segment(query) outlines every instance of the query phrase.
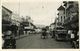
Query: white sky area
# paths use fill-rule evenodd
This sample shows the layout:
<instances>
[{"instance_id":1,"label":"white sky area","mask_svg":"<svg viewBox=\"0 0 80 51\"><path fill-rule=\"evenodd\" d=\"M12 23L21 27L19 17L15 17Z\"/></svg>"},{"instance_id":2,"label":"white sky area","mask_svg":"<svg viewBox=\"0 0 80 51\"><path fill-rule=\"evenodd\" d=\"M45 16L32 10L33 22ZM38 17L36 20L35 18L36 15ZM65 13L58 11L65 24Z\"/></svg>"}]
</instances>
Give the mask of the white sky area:
<instances>
[{"instance_id":1,"label":"white sky area","mask_svg":"<svg viewBox=\"0 0 80 51\"><path fill-rule=\"evenodd\" d=\"M15 13L20 14L20 16L25 16L23 17L28 16L30 16L33 21L34 24L37 24L40 25L38 24L43 25L49 25L54 22L55 18L56 16L57 18L57 10L62 3L62 1L50 0L3 0L3 6L4 6L9 9ZM20 4L20 5L19 6L19 4Z\"/></svg>"}]
</instances>

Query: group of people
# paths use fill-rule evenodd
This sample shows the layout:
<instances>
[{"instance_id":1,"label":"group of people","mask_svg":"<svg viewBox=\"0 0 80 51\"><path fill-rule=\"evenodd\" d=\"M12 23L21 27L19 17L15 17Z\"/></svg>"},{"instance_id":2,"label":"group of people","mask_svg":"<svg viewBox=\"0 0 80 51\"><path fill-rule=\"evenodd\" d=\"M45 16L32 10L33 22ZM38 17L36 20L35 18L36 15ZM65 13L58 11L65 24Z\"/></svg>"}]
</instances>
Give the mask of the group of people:
<instances>
[{"instance_id":1,"label":"group of people","mask_svg":"<svg viewBox=\"0 0 80 51\"><path fill-rule=\"evenodd\" d=\"M43 27L42 32L41 38L45 39L47 37L47 33L45 27L44 29Z\"/></svg>"},{"instance_id":2,"label":"group of people","mask_svg":"<svg viewBox=\"0 0 80 51\"><path fill-rule=\"evenodd\" d=\"M14 24L6 26L6 30L2 32L3 45L2 46L3 49L7 49L12 48L12 49L16 48L16 41L15 36L17 36L17 31L18 27L15 25Z\"/></svg>"},{"instance_id":3,"label":"group of people","mask_svg":"<svg viewBox=\"0 0 80 51\"><path fill-rule=\"evenodd\" d=\"M73 48L79 48L79 32L77 31L68 31L68 33L70 40L71 44Z\"/></svg>"},{"instance_id":4,"label":"group of people","mask_svg":"<svg viewBox=\"0 0 80 51\"><path fill-rule=\"evenodd\" d=\"M47 36L51 33L45 28L42 29L41 38L45 39L49 37Z\"/></svg>"}]
</instances>

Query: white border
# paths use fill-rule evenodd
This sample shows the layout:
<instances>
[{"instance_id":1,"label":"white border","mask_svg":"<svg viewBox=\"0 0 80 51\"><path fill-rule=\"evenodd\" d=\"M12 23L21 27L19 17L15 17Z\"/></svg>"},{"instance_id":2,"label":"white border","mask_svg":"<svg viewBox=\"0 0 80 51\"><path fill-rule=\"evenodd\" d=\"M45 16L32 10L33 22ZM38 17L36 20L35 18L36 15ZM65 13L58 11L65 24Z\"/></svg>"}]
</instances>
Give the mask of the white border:
<instances>
[{"instance_id":1,"label":"white border","mask_svg":"<svg viewBox=\"0 0 80 51\"><path fill-rule=\"evenodd\" d=\"M8 50L13 51L15 50L16 51L79 51L80 49L2 49L2 37L0 37L0 47L1 47L0 51L10 51ZM1 5L2 1L3 0L0 0L0 18L1 22L0 20L0 25L2 25L2 9L1 7L2 3ZM80 1L78 0L55 0L58 1L79 1L79 12L80 10ZM1 31L2 33L2 26L0 26L0 36L2 36L1 33L2 35ZM80 17L80 12L79 15ZM52 0L48 0L50 1ZM78 22L80 23L80 21ZM80 34L80 30L79 33ZM78 36L80 37L80 35ZM47 0L45 0L45 1L46 1ZM80 19L80 18L79 17L79 19ZM79 27L79 29L80 29L80 28ZM80 40L80 39L79 38L79 40ZM80 43L80 42L79 41L79 43ZM79 25L80 25L80 24L79 24Z\"/></svg>"}]
</instances>

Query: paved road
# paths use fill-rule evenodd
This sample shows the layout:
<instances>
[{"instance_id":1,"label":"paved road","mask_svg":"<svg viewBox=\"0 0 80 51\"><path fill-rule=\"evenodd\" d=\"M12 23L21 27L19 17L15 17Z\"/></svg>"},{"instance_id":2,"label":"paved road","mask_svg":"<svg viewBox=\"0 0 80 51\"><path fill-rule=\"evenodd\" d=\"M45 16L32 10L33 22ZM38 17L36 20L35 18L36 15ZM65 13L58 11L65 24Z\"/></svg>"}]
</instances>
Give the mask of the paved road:
<instances>
[{"instance_id":1,"label":"paved road","mask_svg":"<svg viewBox=\"0 0 80 51\"><path fill-rule=\"evenodd\" d=\"M40 38L40 34L35 34L37 35L30 35L26 37L16 40L17 45L17 49L51 49L60 48L58 49L62 48L60 49L69 48L70 50L71 46L69 42L55 41L55 39L52 39L50 36L46 39L42 39Z\"/></svg>"}]
</instances>

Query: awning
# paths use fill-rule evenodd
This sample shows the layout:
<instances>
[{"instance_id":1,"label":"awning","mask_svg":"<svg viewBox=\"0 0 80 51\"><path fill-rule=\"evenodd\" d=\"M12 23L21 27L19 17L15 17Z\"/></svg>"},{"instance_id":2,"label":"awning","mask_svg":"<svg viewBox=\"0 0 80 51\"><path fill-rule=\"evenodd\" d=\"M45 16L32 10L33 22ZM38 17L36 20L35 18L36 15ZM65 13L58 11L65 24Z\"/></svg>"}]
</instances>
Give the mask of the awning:
<instances>
[{"instance_id":1,"label":"awning","mask_svg":"<svg viewBox=\"0 0 80 51\"><path fill-rule=\"evenodd\" d=\"M2 20L2 24L10 24L12 22L10 21Z\"/></svg>"}]
</instances>

